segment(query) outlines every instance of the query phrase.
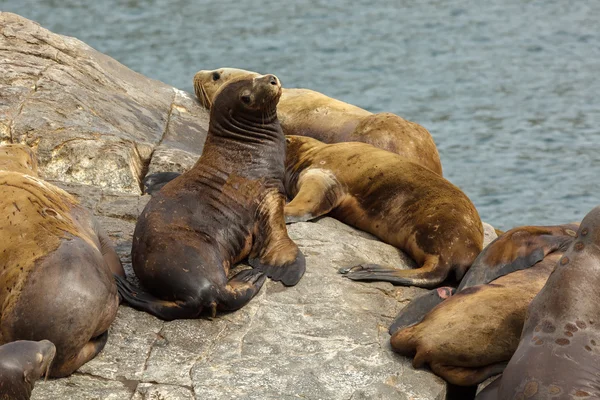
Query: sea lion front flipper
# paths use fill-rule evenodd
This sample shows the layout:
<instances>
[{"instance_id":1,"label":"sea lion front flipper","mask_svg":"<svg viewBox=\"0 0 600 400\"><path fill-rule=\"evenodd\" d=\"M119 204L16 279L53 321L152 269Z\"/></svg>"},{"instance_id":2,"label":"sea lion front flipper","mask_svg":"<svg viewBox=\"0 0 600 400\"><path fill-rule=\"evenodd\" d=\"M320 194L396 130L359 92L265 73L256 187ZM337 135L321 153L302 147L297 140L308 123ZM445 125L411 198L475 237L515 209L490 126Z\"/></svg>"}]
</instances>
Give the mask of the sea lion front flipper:
<instances>
[{"instance_id":1,"label":"sea lion front flipper","mask_svg":"<svg viewBox=\"0 0 600 400\"><path fill-rule=\"evenodd\" d=\"M252 267L262 272L273 280L280 281L287 286L292 286L298 283L305 271L305 257L295 243L289 238L283 215L283 209L285 202L283 195L277 192L272 192L267 194L261 203L258 210L258 218L256 227L255 238L248 262Z\"/></svg>"},{"instance_id":2,"label":"sea lion front flipper","mask_svg":"<svg viewBox=\"0 0 600 400\"><path fill-rule=\"evenodd\" d=\"M470 287L489 283L498 278L513 272L529 268L541 261L549 254L559 250L566 250L573 240L577 229L576 225L569 224L557 226L525 226L512 229L489 244L477 257L461 281L457 291Z\"/></svg>"},{"instance_id":3,"label":"sea lion front flipper","mask_svg":"<svg viewBox=\"0 0 600 400\"><path fill-rule=\"evenodd\" d=\"M412 286L416 286L426 288L433 288L441 284L447 278L451 266L439 264L439 256L435 255L427 255L422 267L415 269L405 269L389 268L374 264L362 264L347 268L340 268L339 272L349 279L359 281L384 281L399 285Z\"/></svg>"},{"instance_id":4,"label":"sea lion front flipper","mask_svg":"<svg viewBox=\"0 0 600 400\"><path fill-rule=\"evenodd\" d=\"M302 173L297 183L298 191L293 200L284 207L285 223L304 222L318 217L328 213L339 204L341 197L341 186L333 174L327 170L319 169L309 169Z\"/></svg>"},{"instance_id":5,"label":"sea lion front flipper","mask_svg":"<svg viewBox=\"0 0 600 400\"><path fill-rule=\"evenodd\" d=\"M259 271L252 269L248 269L239 272L229 280L225 291L220 297L218 303L218 308L227 311L233 311L239 309L249 302L258 292L263 285L266 279L266 275Z\"/></svg>"},{"instance_id":6,"label":"sea lion front flipper","mask_svg":"<svg viewBox=\"0 0 600 400\"><path fill-rule=\"evenodd\" d=\"M451 287L442 287L430 291L420 296L413 299L407 306L402 309L389 328L390 335L393 335L397 331L413 325L420 322L428 312L432 310L436 306L455 293L455 289Z\"/></svg>"}]
</instances>

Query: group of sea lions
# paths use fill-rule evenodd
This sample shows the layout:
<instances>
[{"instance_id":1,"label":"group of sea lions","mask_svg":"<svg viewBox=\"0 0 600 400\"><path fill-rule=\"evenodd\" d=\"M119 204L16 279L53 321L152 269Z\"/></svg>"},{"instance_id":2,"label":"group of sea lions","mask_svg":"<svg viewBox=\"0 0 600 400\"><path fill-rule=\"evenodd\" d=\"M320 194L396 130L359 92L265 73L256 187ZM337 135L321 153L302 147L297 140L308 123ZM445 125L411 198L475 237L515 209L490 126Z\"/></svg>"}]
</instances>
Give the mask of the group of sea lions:
<instances>
[{"instance_id":1,"label":"group of sea lions","mask_svg":"<svg viewBox=\"0 0 600 400\"><path fill-rule=\"evenodd\" d=\"M428 366L448 382L447 398L475 399L477 385L492 375L503 375L476 396L481 399L563 399L600 397L598 314L600 268L600 207L591 211L581 223L550 227L518 227L503 233L483 250L483 226L477 211L467 195L443 177L439 155L429 132L419 125L389 113L375 114L307 89L284 89L276 76L229 68L198 72L194 78L194 89L199 102L211 112L204 152L193 167L182 175L168 171L146 177L146 192L153 194L137 221L132 244L132 266L143 287L134 286L125 277L120 260L96 220L70 194L38 178L36 156L27 145L0 145L0 224L1 250L0 297L0 398L29 398L35 380L43 376L62 377L70 374L101 351L120 301L165 320L192 318L236 310L251 301L268 277L291 287L300 281L306 269L305 256L287 234L286 224L314 219L326 214L369 233L409 254L419 268L402 270L388 266L356 263L339 271L351 280L383 281L432 289L406 306L389 328L393 350L414 358L414 367ZM245 259L252 268L230 275L231 268Z\"/></svg>"}]
</instances>

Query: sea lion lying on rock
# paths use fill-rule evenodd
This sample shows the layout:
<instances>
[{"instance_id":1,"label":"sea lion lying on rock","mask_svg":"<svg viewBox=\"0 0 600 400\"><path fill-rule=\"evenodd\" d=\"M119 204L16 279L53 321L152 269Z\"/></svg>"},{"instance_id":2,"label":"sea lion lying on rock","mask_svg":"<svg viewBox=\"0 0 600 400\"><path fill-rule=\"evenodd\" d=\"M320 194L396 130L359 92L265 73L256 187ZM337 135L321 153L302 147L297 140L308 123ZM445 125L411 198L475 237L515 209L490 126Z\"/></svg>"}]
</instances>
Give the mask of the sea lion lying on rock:
<instances>
[{"instance_id":1,"label":"sea lion lying on rock","mask_svg":"<svg viewBox=\"0 0 600 400\"><path fill-rule=\"evenodd\" d=\"M554 252L532 267L505 275L487 284L467 288L446 299L427 314L420 323L398 330L391 336L391 345L394 351L406 356L413 357L413 368L421 368L427 363L433 372L451 384L463 386L476 385L491 376L501 372L517 347L528 304L544 285L562 253Z\"/></svg>"},{"instance_id":2,"label":"sea lion lying on rock","mask_svg":"<svg viewBox=\"0 0 600 400\"><path fill-rule=\"evenodd\" d=\"M53 343L47 340L43 340L38 342L32 341L17 341L8 343L0 346L0 400L29 400L36 381L44 375L48 375L49 370L56 353L56 349Z\"/></svg>"},{"instance_id":3,"label":"sea lion lying on rock","mask_svg":"<svg viewBox=\"0 0 600 400\"><path fill-rule=\"evenodd\" d=\"M419 269L403 270L372 265L363 265L341 271L347 277L354 280L383 280L398 284L425 287L435 287L445 280L451 271L460 280L481 250L483 241L483 227L477 211L472 203L460 189L432 171L395 154L364 143L353 142L349 143L325 144L313 138L300 136L287 136L286 163L286 192L293 200L285 206L286 222L306 221L327 214L347 224L373 234L383 241L408 253L419 265Z\"/></svg>"},{"instance_id":4,"label":"sea lion lying on rock","mask_svg":"<svg viewBox=\"0 0 600 400\"><path fill-rule=\"evenodd\" d=\"M123 279L118 279L120 295L134 308L148 312L164 320L180 318L197 318L206 307L214 316L217 310L236 310L246 304L259 290L265 280L265 275L286 285L295 285L305 273L305 257L287 234L283 213L285 201L284 186L285 139L277 118L276 108L281 92L280 81L273 75L247 76L231 81L220 90L211 109L208 134L202 155L193 168L166 184L148 203L138 219L134 234L132 252L132 264L137 277L150 293L134 287ZM252 269L242 271L228 280L229 269L247 257Z\"/></svg>"},{"instance_id":5,"label":"sea lion lying on rock","mask_svg":"<svg viewBox=\"0 0 600 400\"><path fill-rule=\"evenodd\" d=\"M478 398L510 400L515 399L600 399L600 292L598 288L600 284L600 207L596 207L587 214L581 223L576 238L558 262L554 271L543 288L530 304L518 347L500 378L482 392Z\"/></svg>"},{"instance_id":6,"label":"sea lion lying on rock","mask_svg":"<svg viewBox=\"0 0 600 400\"><path fill-rule=\"evenodd\" d=\"M442 176L442 168L437 148L430 134L424 127L391 113L379 113L375 114L312 90L304 89L285 88L280 99L277 112L284 134L291 135L309 136L326 143L350 142L354 141L367 143L379 148L399 154L427 168ZM205 108L210 109L220 88L228 82L243 76L258 76L258 73L234 68L220 68L215 70L202 70L196 73L193 81L196 96Z\"/></svg>"},{"instance_id":7,"label":"sea lion lying on rock","mask_svg":"<svg viewBox=\"0 0 600 400\"><path fill-rule=\"evenodd\" d=\"M84 209L74 197L61 189L38 178L35 156L27 146L14 144L0 147L0 185L2 192L0 199L0 262L2 269L0 273L0 303L2 307L0 315L0 343L22 340L50 340L56 347L56 356L49 373L53 378L67 376L98 354L106 343L109 327L116 316L119 300L113 274L124 276L123 268L107 236L88 210Z\"/></svg>"},{"instance_id":8,"label":"sea lion lying on rock","mask_svg":"<svg viewBox=\"0 0 600 400\"><path fill-rule=\"evenodd\" d=\"M441 287L415 298L404 308L400 312L390 327L389 331L392 335L398 330L415 324L421 321L423 317L437 305L455 293L474 286L486 284L509 273L528 268L539 262L551 253L557 251L564 252L572 242L579 225L578 223L556 226L526 226L514 228L504 233L489 244L477 257L457 288L449 287Z\"/></svg>"}]
</instances>

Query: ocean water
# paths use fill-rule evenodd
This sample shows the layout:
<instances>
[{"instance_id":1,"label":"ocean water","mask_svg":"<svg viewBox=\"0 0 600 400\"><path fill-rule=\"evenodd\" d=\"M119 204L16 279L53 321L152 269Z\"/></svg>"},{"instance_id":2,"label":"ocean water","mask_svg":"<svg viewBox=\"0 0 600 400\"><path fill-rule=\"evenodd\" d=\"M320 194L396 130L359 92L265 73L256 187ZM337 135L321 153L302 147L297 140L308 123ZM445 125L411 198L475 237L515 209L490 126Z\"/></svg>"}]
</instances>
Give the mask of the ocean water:
<instances>
[{"instance_id":1,"label":"ocean water","mask_svg":"<svg viewBox=\"0 0 600 400\"><path fill-rule=\"evenodd\" d=\"M140 73L191 92L193 74L198 70L229 66L276 74L287 87L307 87L375 112L390 111L425 126L433 135L441 156L445 177L461 188L473 201L483 219L501 229L527 224L554 224L580 220L592 208L600 203L600 58L599 1L528 0L460 1L423 0L351 1L332 0L260 1L102 0L2 0L0 10L18 13L53 31L78 38Z\"/></svg>"}]
</instances>

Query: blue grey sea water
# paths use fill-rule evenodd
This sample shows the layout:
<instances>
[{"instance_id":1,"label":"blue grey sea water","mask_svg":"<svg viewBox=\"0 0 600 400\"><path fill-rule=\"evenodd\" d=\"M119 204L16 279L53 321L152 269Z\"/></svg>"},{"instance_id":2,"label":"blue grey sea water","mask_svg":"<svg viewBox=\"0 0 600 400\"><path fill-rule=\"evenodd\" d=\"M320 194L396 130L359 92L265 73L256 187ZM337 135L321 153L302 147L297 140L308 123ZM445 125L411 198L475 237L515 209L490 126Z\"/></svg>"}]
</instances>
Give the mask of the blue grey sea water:
<instances>
[{"instance_id":1,"label":"blue grey sea water","mask_svg":"<svg viewBox=\"0 0 600 400\"><path fill-rule=\"evenodd\" d=\"M228 66L276 74L285 86L311 88L374 112L389 111L427 127L437 143L446 177L461 188L474 202L483 220L503 229L525 224L552 224L580 220L589 210L600 203L600 33L600 0L527 0L459 0L447 2L439 0L353 0L270 0L254 1L232 0L201 1L163 0L1 0L0 8L33 19L52 31L76 37L136 71L191 92L191 79L197 70Z\"/></svg>"}]
</instances>

